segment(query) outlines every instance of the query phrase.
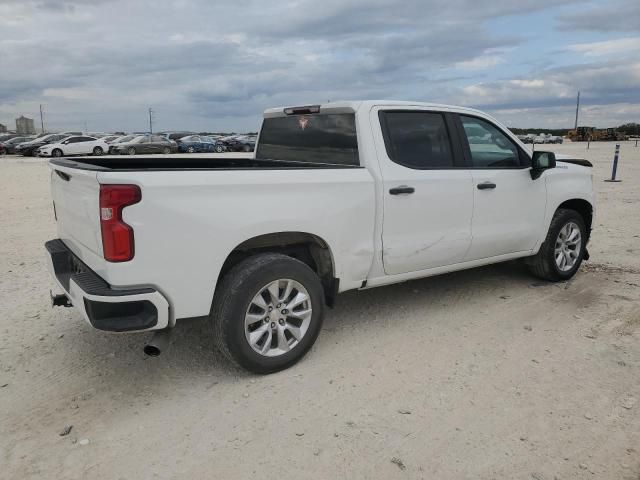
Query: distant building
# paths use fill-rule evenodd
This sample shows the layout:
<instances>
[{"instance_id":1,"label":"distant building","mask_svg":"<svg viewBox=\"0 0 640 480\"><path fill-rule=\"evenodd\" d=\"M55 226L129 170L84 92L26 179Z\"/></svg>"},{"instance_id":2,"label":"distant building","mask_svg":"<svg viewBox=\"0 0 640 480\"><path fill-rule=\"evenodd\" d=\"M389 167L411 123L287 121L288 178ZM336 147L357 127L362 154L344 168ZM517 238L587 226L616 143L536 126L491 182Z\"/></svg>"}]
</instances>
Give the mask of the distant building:
<instances>
[{"instance_id":1,"label":"distant building","mask_svg":"<svg viewBox=\"0 0 640 480\"><path fill-rule=\"evenodd\" d=\"M5 133L7 132L7 128L4 124L0 124L0 133Z\"/></svg>"},{"instance_id":2,"label":"distant building","mask_svg":"<svg viewBox=\"0 0 640 480\"><path fill-rule=\"evenodd\" d=\"M23 116L21 116L15 120L16 124L16 134L22 134L26 135L35 134L34 120Z\"/></svg>"}]
</instances>

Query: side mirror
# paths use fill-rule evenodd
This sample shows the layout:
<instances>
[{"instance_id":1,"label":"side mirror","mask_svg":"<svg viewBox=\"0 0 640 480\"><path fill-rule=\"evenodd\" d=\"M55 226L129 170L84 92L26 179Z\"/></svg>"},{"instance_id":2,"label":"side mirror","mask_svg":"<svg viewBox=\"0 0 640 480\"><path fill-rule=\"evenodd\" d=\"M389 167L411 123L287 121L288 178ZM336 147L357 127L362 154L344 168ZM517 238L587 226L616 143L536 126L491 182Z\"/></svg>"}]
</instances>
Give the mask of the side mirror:
<instances>
[{"instance_id":1,"label":"side mirror","mask_svg":"<svg viewBox=\"0 0 640 480\"><path fill-rule=\"evenodd\" d=\"M556 166L556 161L555 154L552 152L535 151L532 158L531 177L534 180L540 177L545 170L557 167Z\"/></svg>"}]
</instances>

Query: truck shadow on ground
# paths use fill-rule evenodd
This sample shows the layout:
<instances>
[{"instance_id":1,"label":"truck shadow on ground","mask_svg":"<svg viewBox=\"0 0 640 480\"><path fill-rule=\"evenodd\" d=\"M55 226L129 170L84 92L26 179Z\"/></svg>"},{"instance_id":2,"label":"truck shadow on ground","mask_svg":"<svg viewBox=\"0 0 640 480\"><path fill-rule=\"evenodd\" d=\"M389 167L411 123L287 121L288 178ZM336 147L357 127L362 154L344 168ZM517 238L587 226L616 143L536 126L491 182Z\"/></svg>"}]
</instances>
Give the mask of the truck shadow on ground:
<instances>
[{"instance_id":1,"label":"truck shadow on ground","mask_svg":"<svg viewBox=\"0 0 640 480\"><path fill-rule=\"evenodd\" d=\"M516 261L447 274L368 290L348 292L339 296L335 309L327 309L325 321L316 349L322 348L322 337L329 335L357 335L357 330L363 328L383 330L388 327L387 316L398 316L398 311L406 312L408 316L421 312L427 322L429 309L436 303L442 308L455 308L463 302L473 299L489 303L524 295L532 288L549 288L552 284L538 280L530 274L524 265ZM215 377L226 382L251 378L253 375L233 366L214 349L210 331L205 321L191 321L180 325L174 330L170 348L158 357L152 358L144 356L142 348L151 335L98 335L88 327L76 330L78 338L69 348L68 356L73 356L73 363L82 363L83 356L103 358L105 362L90 362L89 369L99 369L92 373L107 381L112 376L124 377L135 383L135 378L146 381L150 378L189 378L193 381Z\"/></svg>"}]
</instances>

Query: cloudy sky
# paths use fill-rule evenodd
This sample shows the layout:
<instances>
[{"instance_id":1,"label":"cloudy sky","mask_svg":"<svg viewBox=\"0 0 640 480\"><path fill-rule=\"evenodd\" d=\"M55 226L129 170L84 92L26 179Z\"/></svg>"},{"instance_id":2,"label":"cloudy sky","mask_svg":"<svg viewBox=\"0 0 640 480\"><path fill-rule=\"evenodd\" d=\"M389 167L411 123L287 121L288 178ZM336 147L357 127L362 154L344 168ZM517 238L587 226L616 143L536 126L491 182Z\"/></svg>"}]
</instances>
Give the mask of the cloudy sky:
<instances>
[{"instance_id":1,"label":"cloudy sky","mask_svg":"<svg viewBox=\"0 0 640 480\"><path fill-rule=\"evenodd\" d=\"M484 109L512 127L573 127L576 90L582 90L581 123L604 127L640 120L640 0L491 0L313 0L267 1L241 0L0 0L0 122L13 126L15 117L22 114L38 119L38 106L43 103L47 129L83 129L86 121L88 130L143 130L148 127L147 108L154 108L157 130L177 129L242 131L256 130L265 107L315 103L345 99L397 99L459 104Z\"/></svg>"}]
</instances>

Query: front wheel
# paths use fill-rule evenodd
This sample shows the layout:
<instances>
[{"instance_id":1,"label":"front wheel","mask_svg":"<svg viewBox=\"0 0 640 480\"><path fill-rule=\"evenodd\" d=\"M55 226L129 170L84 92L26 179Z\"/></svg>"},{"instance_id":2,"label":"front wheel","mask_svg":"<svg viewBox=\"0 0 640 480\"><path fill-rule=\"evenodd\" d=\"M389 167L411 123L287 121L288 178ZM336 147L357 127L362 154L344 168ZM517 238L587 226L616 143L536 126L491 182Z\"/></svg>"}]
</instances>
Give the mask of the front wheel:
<instances>
[{"instance_id":1,"label":"front wheel","mask_svg":"<svg viewBox=\"0 0 640 480\"><path fill-rule=\"evenodd\" d=\"M558 209L553 218L546 238L537 254L530 259L529 265L533 274L548 281L561 281L571 279L578 270L585 255L587 237L584 220L578 212L568 209Z\"/></svg>"},{"instance_id":2,"label":"front wheel","mask_svg":"<svg viewBox=\"0 0 640 480\"><path fill-rule=\"evenodd\" d=\"M136 155L136 149L134 147L130 147L127 151L128 154L131 155Z\"/></svg>"},{"instance_id":3,"label":"front wheel","mask_svg":"<svg viewBox=\"0 0 640 480\"><path fill-rule=\"evenodd\" d=\"M103 154L103 150L102 148L97 146L93 150L93 155L96 156L101 156Z\"/></svg>"},{"instance_id":4,"label":"front wheel","mask_svg":"<svg viewBox=\"0 0 640 480\"><path fill-rule=\"evenodd\" d=\"M58 149L54 149L51 154L54 157L61 157L63 154L62 150Z\"/></svg>"},{"instance_id":5,"label":"front wheel","mask_svg":"<svg viewBox=\"0 0 640 480\"><path fill-rule=\"evenodd\" d=\"M250 371L263 374L271 373L290 367L302 358L312 346L320 331L324 314L324 297L322 284L314 271L301 261L279 254L260 254L242 261L227 273L215 293L211 319L217 347L229 360Z\"/></svg>"},{"instance_id":6,"label":"front wheel","mask_svg":"<svg viewBox=\"0 0 640 480\"><path fill-rule=\"evenodd\" d=\"M193 146L189 146L187 149L188 154L189 153L193 153L195 152L195 148Z\"/></svg>"},{"instance_id":7,"label":"front wheel","mask_svg":"<svg viewBox=\"0 0 640 480\"><path fill-rule=\"evenodd\" d=\"M222 145L218 145L215 147L215 151L218 153L222 153L224 150Z\"/></svg>"},{"instance_id":8,"label":"front wheel","mask_svg":"<svg viewBox=\"0 0 640 480\"><path fill-rule=\"evenodd\" d=\"M164 147L162 151L163 153L163 154L167 155L171 153L171 149L168 147Z\"/></svg>"}]
</instances>

